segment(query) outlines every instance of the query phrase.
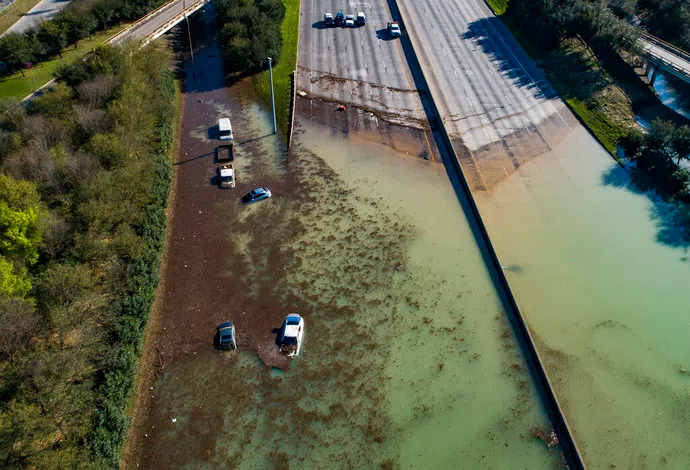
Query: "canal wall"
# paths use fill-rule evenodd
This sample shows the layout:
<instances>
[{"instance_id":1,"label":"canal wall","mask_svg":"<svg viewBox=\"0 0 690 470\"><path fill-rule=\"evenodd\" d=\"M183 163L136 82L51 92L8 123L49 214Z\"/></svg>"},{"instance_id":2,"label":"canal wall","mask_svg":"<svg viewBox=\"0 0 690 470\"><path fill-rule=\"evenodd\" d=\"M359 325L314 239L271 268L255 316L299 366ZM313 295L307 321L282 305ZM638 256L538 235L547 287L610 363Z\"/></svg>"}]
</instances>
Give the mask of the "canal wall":
<instances>
[{"instance_id":1,"label":"canal wall","mask_svg":"<svg viewBox=\"0 0 690 470\"><path fill-rule=\"evenodd\" d=\"M400 39L415 85L419 92L422 103L440 154L471 225L477 241L515 333L540 398L559 440L559 443L569 467L573 469L582 469L586 468L569 425L565 417L523 316L505 275L461 166L458 153L472 153L467 147L456 149L449 136L434 100L432 92L414 48L413 39L407 34L403 34ZM398 20L404 33L406 28L397 0L387 0L393 19Z\"/></svg>"}]
</instances>

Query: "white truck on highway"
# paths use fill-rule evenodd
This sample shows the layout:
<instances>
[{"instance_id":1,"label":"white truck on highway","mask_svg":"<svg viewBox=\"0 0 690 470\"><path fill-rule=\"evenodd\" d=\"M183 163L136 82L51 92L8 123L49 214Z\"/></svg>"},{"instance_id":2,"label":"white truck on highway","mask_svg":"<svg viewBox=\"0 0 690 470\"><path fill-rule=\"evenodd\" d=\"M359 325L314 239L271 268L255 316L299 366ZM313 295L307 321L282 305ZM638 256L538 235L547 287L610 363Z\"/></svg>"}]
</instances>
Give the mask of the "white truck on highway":
<instances>
[{"instance_id":1,"label":"white truck on highway","mask_svg":"<svg viewBox=\"0 0 690 470\"><path fill-rule=\"evenodd\" d=\"M393 37L400 37L401 35L401 30L399 25L397 21L393 21L387 23L389 34Z\"/></svg>"}]
</instances>

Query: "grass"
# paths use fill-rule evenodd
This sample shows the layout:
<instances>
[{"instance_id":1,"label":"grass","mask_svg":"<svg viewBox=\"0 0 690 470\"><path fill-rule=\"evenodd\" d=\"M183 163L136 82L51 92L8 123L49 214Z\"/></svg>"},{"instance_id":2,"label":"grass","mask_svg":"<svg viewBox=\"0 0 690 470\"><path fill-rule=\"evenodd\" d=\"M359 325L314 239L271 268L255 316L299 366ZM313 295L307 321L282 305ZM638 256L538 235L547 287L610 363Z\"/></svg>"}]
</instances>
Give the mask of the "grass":
<instances>
[{"instance_id":1,"label":"grass","mask_svg":"<svg viewBox=\"0 0 690 470\"><path fill-rule=\"evenodd\" d=\"M8 29L25 14L37 4L41 0L15 0L15 2L3 11L0 15L0 34L4 33Z\"/></svg>"},{"instance_id":2,"label":"grass","mask_svg":"<svg viewBox=\"0 0 690 470\"><path fill-rule=\"evenodd\" d=\"M506 12L508 8L509 0L486 0L487 3L493 10L497 15L501 15L505 13Z\"/></svg>"},{"instance_id":3,"label":"grass","mask_svg":"<svg viewBox=\"0 0 690 470\"><path fill-rule=\"evenodd\" d=\"M300 0L282 0L286 8L286 13L281 28L283 43L280 59L273 69L273 74L277 124L284 133L288 130L288 123L291 92L291 75L296 68L299 21L299 12ZM254 80L254 86L261 100L270 108L270 82L269 73L265 71L257 75Z\"/></svg>"},{"instance_id":4,"label":"grass","mask_svg":"<svg viewBox=\"0 0 690 470\"><path fill-rule=\"evenodd\" d=\"M76 47L70 46L64 49L62 54L62 58L56 57L50 60L39 63L32 69L24 70L25 77L19 71L7 76L0 78L0 99L9 98L16 98L21 100L46 83L53 79L53 72L61 65L65 63L69 63L78 58L82 57L100 45L106 40L125 27L127 25L121 25L93 34L90 38L86 38L80 41Z\"/></svg>"}]
</instances>

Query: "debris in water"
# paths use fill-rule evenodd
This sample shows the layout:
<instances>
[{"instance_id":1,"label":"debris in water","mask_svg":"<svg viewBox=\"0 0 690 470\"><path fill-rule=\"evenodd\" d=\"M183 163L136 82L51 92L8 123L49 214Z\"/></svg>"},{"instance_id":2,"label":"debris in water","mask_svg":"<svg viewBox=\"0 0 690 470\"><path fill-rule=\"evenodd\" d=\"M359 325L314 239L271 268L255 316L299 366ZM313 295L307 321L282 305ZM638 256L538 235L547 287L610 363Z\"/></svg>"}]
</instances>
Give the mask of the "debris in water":
<instances>
[{"instance_id":1,"label":"debris in water","mask_svg":"<svg viewBox=\"0 0 690 470\"><path fill-rule=\"evenodd\" d=\"M172 418L172 422L175 423L176 423L177 419L178 418Z\"/></svg>"},{"instance_id":2,"label":"debris in water","mask_svg":"<svg viewBox=\"0 0 690 470\"><path fill-rule=\"evenodd\" d=\"M397 271L401 271L403 268L404 267L403 264L400 263L396 265L394 269Z\"/></svg>"},{"instance_id":3,"label":"debris in water","mask_svg":"<svg viewBox=\"0 0 690 470\"><path fill-rule=\"evenodd\" d=\"M537 438L543 441L549 448L553 448L559 444L558 438L554 430L547 431L539 427L532 428L532 435Z\"/></svg>"},{"instance_id":4,"label":"debris in water","mask_svg":"<svg viewBox=\"0 0 690 470\"><path fill-rule=\"evenodd\" d=\"M348 108L344 105L339 105L336 110L339 111L346 111L347 109Z\"/></svg>"},{"instance_id":5,"label":"debris in water","mask_svg":"<svg viewBox=\"0 0 690 470\"><path fill-rule=\"evenodd\" d=\"M679 371L680 373L684 375L688 375L688 371L684 366L680 366Z\"/></svg>"}]
</instances>

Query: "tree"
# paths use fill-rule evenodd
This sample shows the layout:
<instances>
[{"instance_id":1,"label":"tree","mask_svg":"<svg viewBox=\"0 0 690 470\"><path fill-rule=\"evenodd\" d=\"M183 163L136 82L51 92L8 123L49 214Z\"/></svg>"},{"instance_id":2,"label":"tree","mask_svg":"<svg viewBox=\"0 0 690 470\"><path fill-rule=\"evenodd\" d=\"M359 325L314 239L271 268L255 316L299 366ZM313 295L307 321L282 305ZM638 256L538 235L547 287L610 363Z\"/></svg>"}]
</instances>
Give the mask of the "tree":
<instances>
[{"instance_id":1,"label":"tree","mask_svg":"<svg viewBox=\"0 0 690 470\"><path fill-rule=\"evenodd\" d=\"M56 23L59 27L65 31L68 43L76 45L79 40L91 34L96 28L96 19L88 12L78 12L71 9L63 9L52 21Z\"/></svg>"},{"instance_id":2,"label":"tree","mask_svg":"<svg viewBox=\"0 0 690 470\"><path fill-rule=\"evenodd\" d=\"M30 265L35 263L38 259L38 249L41 239L41 232L39 217L43 210L35 185L27 181L17 181L6 175L0 173L0 255L7 259L20 258Z\"/></svg>"},{"instance_id":3,"label":"tree","mask_svg":"<svg viewBox=\"0 0 690 470\"><path fill-rule=\"evenodd\" d=\"M62 57L61 52L68 44L66 30L60 24L53 21L44 21L41 25L37 36L40 42L42 51L45 56L51 56L58 55Z\"/></svg>"},{"instance_id":4,"label":"tree","mask_svg":"<svg viewBox=\"0 0 690 470\"><path fill-rule=\"evenodd\" d=\"M25 63L33 60L37 53L36 45L24 35L16 33L10 33L0 38L0 61L4 61L8 65L11 70L15 70L20 69L24 77L23 67L25 67Z\"/></svg>"},{"instance_id":5,"label":"tree","mask_svg":"<svg viewBox=\"0 0 690 470\"><path fill-rule=\"evenodd\" d=\"M670 144L678 164L680 165L681 160L690 160L690 126L684 125L677 128L672 135Z\"/></svg>"},{"instance_id":6,"label":"tree","mask_svg":"<svg viewBox=\"0 0 690 470\"><path fill-rule=\"evenodd\" d=\"M37 98L32 101L30 107L31 111L42 115L47 118L54 118L63 120L72 118L74 111L72 95L72 90L63 84L59 83L48 92Z\"/></svg>"}]
</instances>

